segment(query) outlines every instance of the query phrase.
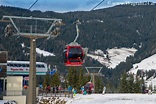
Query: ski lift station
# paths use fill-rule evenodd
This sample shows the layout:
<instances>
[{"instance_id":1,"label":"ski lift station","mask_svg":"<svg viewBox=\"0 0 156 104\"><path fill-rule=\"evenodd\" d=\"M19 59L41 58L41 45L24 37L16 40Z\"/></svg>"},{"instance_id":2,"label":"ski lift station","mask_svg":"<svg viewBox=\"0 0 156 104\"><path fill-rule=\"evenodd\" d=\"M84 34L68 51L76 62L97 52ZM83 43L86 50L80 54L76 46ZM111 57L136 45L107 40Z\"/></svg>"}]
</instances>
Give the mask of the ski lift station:
<instances>
[{"instance_id":1,"label":"ski lift station","mask_svg":"<svg viewBox=\"0 0 156 104\"><path fill-rule=\"evenodd\" d=\"M22 84L21 86L27 85L28 87L29 73L29 66L30 62L28 61L6 61L8 62L4 64L1 63L0 71L2 72L3 71L2 68L3 70L2 66L3 65L3 66L6 65L6 72L3 72L1 75L0 85L0 89L6 89L4 88L6 87L2 88L4 87L2 86L5 80L1 80L4 79L2 78L6 76L6 77L10 76L8 77L12 77L12 79L13 79L18 76L19 77L23 78L22 79ZM48 73L48 68L46 63L42 62L36 62L36 75L40 76L45 75L46 75L47 71Z\"/></svg>"},{"instance_id":2,"label":"ski lift station","mask_svg":"<svg viewBox=\"0 0 156 104\"><path fill-rule=\"evenodd\" d=\"M20 104L25 104L26 100L26 97L27 89L23 87L25 86L28 86L29 76L29 68L30 62L28 61L7 61L7 52L5 51L0 51L0 73L0 99L7 100L17 99L16 101ZM48 70L47 64L42 62L36 62L36 74L37 76L41 76L46 75L46 74ZM37 89L36 88L36 93L38 93ZM19 100L22 99L22 101Z\"/></svg>"}]
</instances>

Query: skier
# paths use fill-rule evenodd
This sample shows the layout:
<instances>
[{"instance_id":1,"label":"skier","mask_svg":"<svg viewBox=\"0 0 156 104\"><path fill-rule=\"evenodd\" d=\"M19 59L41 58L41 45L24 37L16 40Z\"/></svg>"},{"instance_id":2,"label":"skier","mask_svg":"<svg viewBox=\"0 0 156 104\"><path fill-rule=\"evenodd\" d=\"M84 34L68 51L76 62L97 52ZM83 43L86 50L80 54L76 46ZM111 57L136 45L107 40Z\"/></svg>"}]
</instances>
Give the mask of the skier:
<instances>
[{"instance_id":1,"label":"skier","mask_svg":"<svg viewBox=\"0 0 156 104\"><path fill-rule=\"evenodd\" d=\"M104 95L106 90L106 87L104 85L102 94Z\"/></svg>"},{"instance_id":2,"label":"skier","mask_svg":"<svg viewBox=\"0 0 156 104\"><path fill-rule=\"evenodd\" d=\"M81 92L83 95L84 91L84 86L82 86L81 88Z\"/></svg>"},{"instance_id":3,"label":"skier","mask_svg":"<svg viewBox=\"0 0 156 104\"><path fill-rule=\"evenodd\" d=\"M148 95L152 95L152 91L150 89L148 92Z\"/></svg>"},{"instance_id":4,"label":"skier","mask_svg":"<svg viewBox=\"0 0 156 104\"><path fill-rule=\"evenodd\" d=\"M72 91L74 96L76 96L76 89L73 88Z\"/></svg>"}]
</instances>

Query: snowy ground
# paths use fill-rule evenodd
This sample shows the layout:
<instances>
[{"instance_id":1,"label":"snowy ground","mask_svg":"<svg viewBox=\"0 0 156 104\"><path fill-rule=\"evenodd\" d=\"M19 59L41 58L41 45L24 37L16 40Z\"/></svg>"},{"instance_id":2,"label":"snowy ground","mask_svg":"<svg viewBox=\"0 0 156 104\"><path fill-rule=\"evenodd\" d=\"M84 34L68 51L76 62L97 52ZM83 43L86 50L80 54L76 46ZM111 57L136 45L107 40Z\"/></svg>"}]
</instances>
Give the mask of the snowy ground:
<instances>
[{"instance_id":1,"label":"snowy ground","mask_svg":"<svg viewBox=\"0 0 156 104\"><path fill-rule=\"evenodd\" d=\"M0 104L16 104L14 101L6 100L0 100Z\"/></svg>"},{"instance_id":2,"label":"snowy ground","mask_svg":"<svg viewBox=\"0 0 156 104\"><path fill-rule=\"evenodd\" d=\"M77 95L73 97L75 98L64 98L63 96L63 100L64 99L68 102L65 104L156 104L156 94L149 95L147 94L104 94L106 95L98 94L94 94L88 95L77 94ZM0 100L0 104L5 104L3 103L7 101L1 100Z\"/></svg>"},{"instance_id":3,"label":"snowy ground","mask_svg":"<svg viewBox=\"0 0 156 104\"><path fill-rule=\"evenodd\" d=\"M84 95L77 94L73 99L68 100L66 104L156 104L156 94L149 95L147 94L106 94L104 95L100 94Z\"/></svg>"}]
</instances>

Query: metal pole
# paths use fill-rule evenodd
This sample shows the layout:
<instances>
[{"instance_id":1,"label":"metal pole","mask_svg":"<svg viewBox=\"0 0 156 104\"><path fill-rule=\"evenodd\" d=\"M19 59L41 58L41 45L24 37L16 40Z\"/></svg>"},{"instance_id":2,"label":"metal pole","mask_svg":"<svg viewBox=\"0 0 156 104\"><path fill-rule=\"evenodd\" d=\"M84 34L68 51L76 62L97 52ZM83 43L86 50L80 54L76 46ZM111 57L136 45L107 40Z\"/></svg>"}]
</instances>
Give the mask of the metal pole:
<instances>
[{"instance_id":1,"label":"metal pole","mask_svg":"<svg viewBox=\"0 0 156 104\"><path fill-rule=\"evenodd\" d=\"M93 84L94 88L93 93L95 93L95 86L96 88L95 83L95 77L93 72L92 76L93 80L92 78L93 82Z\"/></svg>"},{"instance_id":2,"label":"metal pole","mask_svg":"<svg viewBox=\"0 0 156 104\"><path fill-rule=\"evenodd\" d=\"M36 104L36 39L32 38L30 38L30 48L31 46L30 51L30 61L29 76L29 84L27 97L28 99L27 100L27 104Z\"/></svg>"}]
</instances>

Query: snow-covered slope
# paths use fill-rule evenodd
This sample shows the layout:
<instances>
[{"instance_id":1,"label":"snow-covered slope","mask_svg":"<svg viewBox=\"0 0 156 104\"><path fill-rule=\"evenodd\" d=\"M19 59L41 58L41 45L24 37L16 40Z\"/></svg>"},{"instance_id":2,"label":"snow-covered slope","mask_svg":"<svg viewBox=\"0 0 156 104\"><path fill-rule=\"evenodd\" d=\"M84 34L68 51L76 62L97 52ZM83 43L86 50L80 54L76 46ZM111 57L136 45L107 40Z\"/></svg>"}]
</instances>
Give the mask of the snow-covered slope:
<instances>
[{"instance_id":1,"label":"snow-covered slope","mask_svg":"<svg viewBox=\"0 0 156 104\"><path fill-rule=\"evenodd\" d=\"M150 95L146 94L108 94L106 93L105 95L99 94L81 95L83 94L79 95L81 94L75 94L77 95L73 97L75 98L71 98L73 99L68 100L66 104L155 104L156 102L155 98L155 94Z\"/></svg>"},{"instance_id":2,"label":"snow-covered slope","mask_svg":"<svg viewBox=\"0 0 156 104\"><path fill-rule=\"evenodd\" d=\"M142 70L145 71L143 72L148 71L152 69L156 70L156 54L153 55L143 60L139 63L134 64L133 67L129 72L135 74L136 74L138 70Z\"/></svg>"},{"instance_id":3,"label":"snow-covered slope","mask_svg":"<svg viewBox=\"0 0 156 104\"><path fill-rule=\"evenodd\" d=\"M156 54L153 55L145 59L138 63L134 64L132 69L129 69L131 70L127 73L131 73L135 75L136 75L138 70L142 70L142 72L144 72L152 70L156 70ZM155 75L154 74L156 73L153 73L153 77L152 75L151 77L147 79L147 77L145 74L144 77L146 87L152 86L153 90L156 85L156 78L154 77Z\"/></svg>"},{"instance_id":4,"label":"snow-covered slope","mask_svg":"<svg viewBox=\"0 0 156 104\"><path fill-rule=\"evenodd\" d=\"M41 55L46 56L56 56L54 54L47 51L42 50L38 48L36 48L36 52Z\"/></svg>"},{"instance_id":5,"label":"snow-covered slope","mask_svg":"<svg viewBox=\"0 0 156 104\"><path fill-rule=\"evenodd\" d=\"M107 49L106 52L108 54L104 54L104 52L100 50L96 50L94 53L86 55L98 61L102 64L109 68L113 68L112 69L116 67L116 66L122 62L125 62L127 57L132 56L134 56L134 54L137 50L134 48L115 48L111 49Z\"/></svg>"}]
</instances>

